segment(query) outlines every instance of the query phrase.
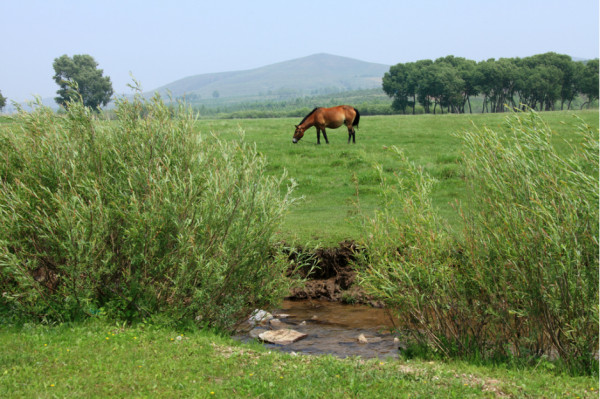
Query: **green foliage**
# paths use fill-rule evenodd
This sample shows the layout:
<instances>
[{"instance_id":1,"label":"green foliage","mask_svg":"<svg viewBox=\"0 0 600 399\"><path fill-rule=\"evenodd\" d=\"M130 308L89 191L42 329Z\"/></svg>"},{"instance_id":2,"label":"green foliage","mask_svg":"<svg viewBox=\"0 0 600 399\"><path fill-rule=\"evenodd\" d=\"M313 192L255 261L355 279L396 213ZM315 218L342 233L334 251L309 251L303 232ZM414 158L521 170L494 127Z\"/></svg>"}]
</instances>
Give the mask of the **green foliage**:
<instances>
[{"instance_id":1,"label":"green foliage","mask_svg":"<svg viewBox=\"0 0 600 399\"><path fill-rule=\"evenodd\" d=\"M57 92L58 96L54 99L59 105L66 106L69 102L76 101L80 95L84 105L93 109L106 105L110 100L113 93L112 84L109 77L102 77L103 70L97 69L98 63L89 55L75 55L71 58L65 55L55 59L53 65L55 73L53 78L60 88Z\"/></svg>"},{"instance_id":2,"label":"green foliage","mask_svg":"<svg viewBox=\"0 0 600 399\"><path fill-rule=\"evenodd\" d=\"M393 65L383 78L383 90L394 99L393 108L398 111L403 111L411 105L415 114L415 98L422 105L426 113L436 113L438 105L441 112L465 113L467 103L472 113L471 98L481 94L483 98L482 112L503 112L507 106L525 109L554 110L558 103L562 110L566 104L569 110L578 93L587 96L590 103L598 99L598 59L589 61L585 65L574 61L568 56L550 52L520 59L516 58L491 59L477 63L463 58L449 56L435 60L423 60L413 63Z\"/></svg>"},{"instance_id":3,"label":"green foliage","mask_svg":"<svg viewBox=\"0 0 600 399\"><path fill-rule=\"evenodd\" d=\"M365 250L360 252L360 259L357 263L360 284L367 292L397 311L403 323L404 333L411 336L421 343L432 343L434 350L441 351L446 355L451 354L441 340L443 336L440 331L444 310L451 311L453 303L449 301L453 283L452 268L455 263L452 236L432 205L430 197L434 180L423 169L408 161L402 151L393 146L392 150L402 162L396 173L396 181L391 183L384 177L380 168L383 201L380 210L375 211L373 216L363 218L363 239Z\"/></svg>"},{"instance_id":4,"label":"green foliage","mask_svg":"<svg viewBox=\"0 0 600 399\"><path fill-rule=\"evenodd\" d=\"M389 96L393 98L392 109L399 111L403 111L410 105L414 104L409 101L409 97L414 95L416 88L416 83L414 77L414 73L413 64L409 63L410 64L400 64L390 67L390 71L385 73L383 77L382 86L385 93Z\"/></svg>"},{"instance_id":5,"label":"green foliage","mask_svg":"<svg viewBox=\"0 0 600 399\"><path fill-rule=\"evenodd\" d=\"M597 372L597 362L594 358L598 345L598 132L586 125L580 127L581 143L568 157L559 153L551 142L551 131L534 112L514 115L506 121L511 134L503 135L489 128L467 132L462 135L467 151L463 161L470 186L470 199L462 209L464 231L461 236L451 233L430 203L432 179L406 160L394 186L383 180L384 206L374 216L365 218L363 260L359 264L362 285L378 298L397 309L407 334L416 342L446 356L461 356L473 358L534 358L557 355L566 368L574 372Z\"/></svg>"},{"instance_id":6,"label":"green foliage","mask_svg":"<svg viewBox=\"0 0 600 399\"><path fill-rule=\"evenodd\" d=\"M6 97L2 96L1 90L0 92L0 113L6 105Z\"/></svg>"},{"instance_id":7,"label":"green foliage","mask_svg":"<svg viewBox=\"0 0 600 399\"><path fill-rule=\"evenodd\" d=\"M599 59L595 59L587 62L584 67L579 68L577 72L577 79L576 79L579 83L579 91L585 95L588 99L588 105L595 100L598 100L599 90L598 91L599 83Z\"/></svg>"},{"instance_id":8,"label":"green foliage","mask_svg":"<svg viewBox=\"0 0 600 399\"><path fill-rule=\"evenodd\" d=\"M31 113L20 112L18 129L1 131L0 140L0 278L1 306L14 313L49 320L71 320L101 313L129 320L160 314L171 320L196 319L207 325L228 328L255 307L261 307L279 299L286 286L282 277L286 266L272 250L271 240L284 212L291 202L290 189L282 191L283 177L264 177L266 160L240 135L237 140L223 141L215 137L202 137L194 131L195 117L182 106L177 109L165 106L159 98L147 102L137 97L132 101L118 100L117 122L108 124L98 121L90 109L79 102L70 102L63 117L41 106Z\"/></svg>"},{"instance_id":9,"label":"green foliage","mask_svg":"<svg viewBox=\"0 0 600 399\"><path fill-rule=\"evenodd\" d=\"M568 157L561 156L551 144L552 131L534 112L522 115L513 115L507 122L514 136L504 137L489 129L464 134L468 152L465 161L467 172L473 183L473 200L465 217L465 254L469 261L466 266L474 270L473 282L480 289L478 297L491 315L491 320L500 336L507 336L519 355L549 353L553 350L570 366L587 368L598 367L593 355L598 346L598 134L589 126L582 124L578 133L582 136L581 145Z\"/></svg>"}]
</instances>

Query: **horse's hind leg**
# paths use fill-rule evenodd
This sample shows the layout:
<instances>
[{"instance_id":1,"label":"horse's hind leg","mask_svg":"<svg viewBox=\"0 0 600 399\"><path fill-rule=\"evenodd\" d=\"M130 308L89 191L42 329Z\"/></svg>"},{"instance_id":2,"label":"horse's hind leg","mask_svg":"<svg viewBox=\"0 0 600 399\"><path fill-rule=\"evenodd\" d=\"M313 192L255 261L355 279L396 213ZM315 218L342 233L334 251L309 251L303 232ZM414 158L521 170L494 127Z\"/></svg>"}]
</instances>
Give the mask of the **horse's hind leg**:
<instances>
[{"instance_id":1,"label":"horse's hind leg","mask_svg":"<svg viewBox=\"0 0 600 399\"><path fill-rule=\"evenodd\" d=\"M355 143L355 132L353 128L352 127L348 127L348 144L350 144L352 138L352 142Z\"/></svg>"}]
</instances>

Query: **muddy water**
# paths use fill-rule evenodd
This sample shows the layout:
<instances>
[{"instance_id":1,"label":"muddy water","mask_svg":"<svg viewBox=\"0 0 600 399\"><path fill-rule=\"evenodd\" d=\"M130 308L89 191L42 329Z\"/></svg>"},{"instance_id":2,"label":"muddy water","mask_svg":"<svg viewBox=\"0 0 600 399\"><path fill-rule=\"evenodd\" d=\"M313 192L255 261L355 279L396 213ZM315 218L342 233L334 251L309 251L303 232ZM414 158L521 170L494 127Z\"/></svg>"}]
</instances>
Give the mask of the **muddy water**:
<instances>
[{"instance_id":1,"label":"muddy water","mask_svg":"<svg viewBox=\"0 0 600 399\"><path fill-rule=\"evenodd\" d=\"M394 323L387 311L363 305L350 305L327 301L306 300L284 301L281 308L272 311L284 325L275 327L289 328L308 335L305 339L286 345L265 344L266 347L283 351L311 354L329 354L340 357L357 356L364 358L376 358L397 357L398 351L398 344L394 342ZM252 339L246 334L240 334L237 338L246 341ZM358 338L362 334L366 339L368 343L359 343ZM264 326L265 330L274 327Z\"/></svg>"}]
</instances>

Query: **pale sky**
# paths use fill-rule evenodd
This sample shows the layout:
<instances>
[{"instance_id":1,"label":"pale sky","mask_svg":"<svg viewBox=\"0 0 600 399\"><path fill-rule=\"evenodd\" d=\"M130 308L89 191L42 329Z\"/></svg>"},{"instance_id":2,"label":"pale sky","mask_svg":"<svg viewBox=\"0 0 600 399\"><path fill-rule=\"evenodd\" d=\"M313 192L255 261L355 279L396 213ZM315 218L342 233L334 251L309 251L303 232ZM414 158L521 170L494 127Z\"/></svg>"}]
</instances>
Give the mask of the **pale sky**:
<instances>
[{"instance_id":1,"label":"pale sky","mask_svg":"<svg viewBox=\"0 0 600 399\"><path fill-rule=\"evenodd\" d=\"M33 96L54 97L58 88L52 79L54 59L62 55L89 54L97 61L105 76L110 76L116 94L129 94L130 72L149 91L184 77L206 73L245 70L319 53L325 53L390 65L452 55L479 61L491 58L524 57L551 51L587 59L599 57L599 0L411 0L348 0L344 1L312 0L262 0L241 1L219 0L202 1L174 0L163 1L153 0L0 0L0 92L10 101L32 100Z\"/></svg>"}]
</instances>

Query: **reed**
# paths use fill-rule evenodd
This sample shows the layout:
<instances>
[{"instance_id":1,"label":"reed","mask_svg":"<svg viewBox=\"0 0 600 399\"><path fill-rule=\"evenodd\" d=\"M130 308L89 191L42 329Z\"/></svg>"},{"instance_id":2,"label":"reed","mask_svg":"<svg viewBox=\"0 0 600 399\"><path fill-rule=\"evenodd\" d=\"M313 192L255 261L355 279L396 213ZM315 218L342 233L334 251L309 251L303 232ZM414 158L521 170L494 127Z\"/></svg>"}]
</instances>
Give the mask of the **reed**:
<instances>
[{"instance_id":1,"label":"reed","mask_svg":"<svg viewBox=\"0 0 600 399\"><path fill-rule=\"evenodd\" d=\"M384 206L372 216L365 217L363 241L366 247L360 262L362 284L368 291L398 310L399 318L405 321L405 332L416 342L446 356L493 359L514 358L536 360L542 357L556 358L572 372L597 373L598 321L598 141L595 129L582 123L576 133L580 136L579 145L566 155L557 151L552 142L552 131L535 112L513 114L506 120L507 134L489 128L475 129L460 134L465 150L462 161L470 195L458 208L463 220L464 232L454 234L430 203L432 178L395 150L406 166L393 185L382 178Z\"/></svg>"},{"instance_id":2,"label":"reed","mask_svg":"<svg viewBox=\"0 0 600 399\"><path fill-rule=\"evenodd\" d=\"M206 325L227 329L255 307L263 307L279 299L286 288L284 273L287 264L273 252L272 239L283 215L293 200L284 175L265 177L266 160L239 134L235 141L197 135L194 115L183 104L176 108L167 106L157 97L149 101L137 96L134 100L120 99L117 108L117 122L104 123L79 102L70 103L62 117L42 106L33 112L19 112L16 124L0 132L0 292L0 307L9 313L49 321L70 321L100 314L127 320L157 317L172 321L196 318Z\"/></svg>"}]
</instances>

